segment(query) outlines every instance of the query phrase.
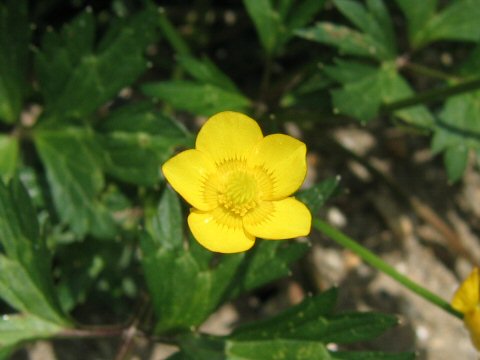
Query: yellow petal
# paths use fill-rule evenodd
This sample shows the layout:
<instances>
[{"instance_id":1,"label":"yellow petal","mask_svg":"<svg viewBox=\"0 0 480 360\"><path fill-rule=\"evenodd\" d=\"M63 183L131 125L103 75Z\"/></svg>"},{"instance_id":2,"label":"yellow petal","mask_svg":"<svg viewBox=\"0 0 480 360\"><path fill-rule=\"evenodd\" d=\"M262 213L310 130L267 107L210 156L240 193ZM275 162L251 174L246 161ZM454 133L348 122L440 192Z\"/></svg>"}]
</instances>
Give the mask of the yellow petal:
<instances>
[{"instance_id":1,"label":"yellow petal","mask_svg":"<svg viewBox=\"0 0 480 360\"><path fill-rule=\"evenodd\" d=\"M480 309L476 308L476 309L466 314L465 315L464 322L470 333L471 338L472 342L476 348L476 349L480 351Z\"/></svg>"},{"instance_id":2,"label":"yellow petal","mask_svg":"<svg viewBox=\"0 0 480 360\"><path fill-rule=\"evenodd\" d=\"M252 235L246 233L243 229L240 221L240 226L229 226L219 222L214 212L204 213L193 210L188 217L188 223L193 235L198 242L206 248L211 251L223 253L236 253L245 251L249 249L254 245L255 239Z\"/></svg>"},{"instance_id":3,"label":"yellow petal","mask_svg":"<svg viewBox=\"0 0 480 360\"><path fill-rule=\"evenodd\" d=\"M256 122L247 116L240 113L227 111L219 113L209 118L200 130L196 140L196 149L206 153L218 164L228 160L244 160L251 150L263 137L262 131Z\"/></svg>"},{"instance_id":4,"label":"yellow petal","mask_svg":"<svg viewBox=\"0 0 480 360\"><path fill-rule=\"evenodd\" d=\"M292 197L281 200L261 203L259 208L248 214L244 217L244 227L247 232L257 237L274 240L294 238L301 236L305 236L310 233L311 225L311 215L309 210L304 204Z\"/></svg>"},{"instance_id":5,"label":"yellow petal","mask_svg":"<svg viewBox=\"0 0 480 360\"><path fill-rule=\"evenodd\" d=\"M480 303L480 277L479 268L474 268L470 274L464 281L454 295L451 303L452 307L461 312L466 313L471 311L475 309Z\"/></svg>"},{"instance_id":6,"label":"yellow petal","mask_svg":"<svg viewBox=\"0 0 480 360\"><path fill-rule=\"evenodd\" d=\"M271 176L272 182L271 195L267 194L265 200L277 200L288 196L295 192L301 185L305 179L307 167L306 164L306 147L304 143L290 136L279 134L273 134L265 137L255 148L249 157L247 163L248 166L263 168Z\"/></svg>"},{"instance_id":7,"label":"yellow petal","mask_svg":"<svg viewBox=\"0 0 480 360\"><path fill-rule=\"evenodd\" d=\"M209 158L199 151L195 150L186 150L169 159L162 167L163 174L175 190L189 203L195 208L205 211L213 209L216 205L214 201L205 197L205 187L208 186L208 179L215 171L215 167L213 163Z\"/></svg>"}]
</instances>

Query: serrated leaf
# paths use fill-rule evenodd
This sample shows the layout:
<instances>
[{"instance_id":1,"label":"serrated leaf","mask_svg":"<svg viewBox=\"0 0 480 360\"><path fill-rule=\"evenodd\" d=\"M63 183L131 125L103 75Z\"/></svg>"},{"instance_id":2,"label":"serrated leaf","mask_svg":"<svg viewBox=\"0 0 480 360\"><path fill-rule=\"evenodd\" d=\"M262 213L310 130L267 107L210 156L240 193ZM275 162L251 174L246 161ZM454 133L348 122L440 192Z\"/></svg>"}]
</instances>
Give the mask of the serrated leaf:
<instances>
[{"instance_id":1,"label":"serrated leaf","mask_svg":"<svg viewBox=\"0 0 480 360\"><path fill-rule=\"evenodd\" d=\"M97 139L103 150L103 166L106 172L116 178L123 181L140 185L151 186L158 182L159 178L159 165L155 152L149 148L150 138L149 134L115 132L107 135L97 135Z\"/></svg>"},{"instance_id":2,"label":"serrated leaf","mask_svg":"<svg viewBox=\"0 0 480 360\"><path fill-rule=\"evenodd\" d=\"M390 17L382 1L380 0L368 0L366 8L358 2L350 0L336 0L334 2L337 8L355 25L377 43L380 44L379 48L383 52L382 59L389 59L394 57L396 52L395 45L395 39Z\"/></svg>"},{"instance_id":3,"label":"serrated leaf","mask_svg":"<svg viewBox=\"0 0 480 360\"><path fill-rule=\"evenodd\" d=\"M267 54L273 54L277 48L279 39L285 32L285 30L281 23L279 13L273 8L271 0L244 0L243 2L250 17L254 24L262 44Z\"/></svg>"},{"instance_id":4,"label":"serrated leaf","mask_svg":"<svg viewBox=\"0 0 480 360\"><path fill-rule=\"evenodd\" d=\"M417 34L415 38L415 45L417 48L422 47L432 42L440 40L469 41L476 42L480 40L480 28L478 25L478 20L480 16L480 8L478 0L457 0L440 12L430 17L430 19L425 25Z\"/></svg>"},{"instance_id":5,"label":"serrated leaf","mask_svg":"<svg viewBox=\"0 0 480 360\"><path fill-rule=\"evenodd\" d=\"M432 150L436 153L444 151L444 160L449 180L453 182L461 178L466 167L468 154L469 149L477 150L480 149L480 91L475 91L469 93L452 97L448 99L435 124L434 135L432 141Z\"/></svg>"},{"instance_id":6,"label":"serrated leaf","mask_svg":"<svg viewBox=\"0 0 480 360\"><path fill-rule=\"evenodd\" d=\"M110 237L114 232L113 220L105 207L100 201L98 197L104 185L103 173L99 163L100 154L98 146L88 132L81 129L67 128L61 130L42 130L35 133L35 144L45 168L53 199L58 215L63 222L68 224L77 236L82 237L88 233L101 237Z\"/></svg>"},{"instance_id":7,"label":"serrated leaf","mask_svg":"<svg viewBox=\"0 0 480 360\"><path fill-rule=\"evenodd\" d=\"M4 315L0 317L0 351L15 347L24 341L51 337L62 331L62 327L57 324L47 321L33 315L19 314L13 314L11 315Z\"/></svg>"},{"instance_id":8,"label":"serrated leaf","mask_svg":"<svg viewBox=\"0 0 480 360\"><path fill-rule=\"evenodd\" d=\"M33 208L29 197L25 189L18 179L12 180L8 189L0 181L0 240L6 256L0 254L0 296L17 309L35 314L43 318L59 323L65 322L64 317L58 305L51 276L51 270L50 257L43 240L40 236L36 213Z\"/></svg>"},{"instance_id":9,"label":"serrated leaf","mask_svg":"<svg viewBox=\"0 0 480 360\"><path fill-rule=\"evenodd\" d=\"M231 290L229 297L234 297L241 293L253 289L277 279L281 277L286 276L290 273L289 264L298 259L308 250L308 244L293 241L284 243L280 242L273 242L259 240L253 249L248 252L246 257L242 266L242 271L236 273L234 281L236 285Z\"/></svg>"},{"instance_id":10,"label":"serrated leaf","mask_svg":"<svg viewBox=\"0 0 480 360\"><path fill-rule=\"evenodd\" d=\"M435 133L432 142L432 151L438 152L450 147L462 145L467 147L476 149L480 148L480 91L476 91L465 94L451 97L447 100L443 109L440 113L439 118L435 124Z\"/></svg>"},{"instance_id":11,"label":"serrated leaf","mask_svg":"<svg viewBox=\"0 0 480 360\"><path fill-rule=\"evenodd\" d=\"M99 127L100 133L97 133L96 137L102 150L102 166L107 173L120 180L140 185L151 186L159 182L161 165L171 155L177 146L191 146L191 137L185 129L176 122L164 116L153 108L150 103L140 103L133 105L127 105L116 110L103 120Z\"/></svg>"},{"instance_id":12,"label":"serrated leaf","mask_svg":"<svg viewBox=\"0 0 480 360\"><path fill-rule=\"evenodd\" d=\"M306 298L302 303L288 308L279 314L266 319L245 324L234 330L232 334L222 337L216 337L208 335L190 334L182 337L180 341L181 352L177 357L194 360L223 359L261 360L268 359L373 359L408 360L413 358L411 353L353 352L336 352L327 350L326 345L330 343L347 343L365 340L375 337L397 323L396 318L389 315L374 313L356 313L336 315L333 313L337 298L337 290L333 288L316 296Z\"/></svg>"},{"instance_id":13,"label":"serrated leaf","mask_svg":"<svg viewBox=\"0 0 480 360\"><path fill-rule=\"evenodd\" d=\"M106 136L112 135L125 136L131 136L137 139L140 147L153 151L158 163L161 164L170 157L177 146L193 146L193 138L184 126L155 110L150 103L139 103L119 108L110 114L100 125L99 130Z\"/></svg>"},{"instance_id":14,"label":"serrated leaf","mask_svg":"<svg viewBox=\"0 0 480 360\"><path fill-rule=\"evenodd\" d=\"M142 258L142 264L148 286L152 295L155 310L159 319L156 329L157 333L182 331L199 325L223 302L233 298L242 292L253 289L287 274L289 270L287 264L297 259L305 251L306 246L293 243L279 246L278 242L265 242L257 245L253 252L221 256L214 267L210 265L211 253L195 244L190 244L190 248L183 247L170 249L152 238L149 234L145 233L141 238Z\"/></svg>"},{"instance_id":15,"label":"serrated leaf","mask_svg":"<svg viewBox=\"0 0 480 360\"><path fill-rule=\"evenodd\" d=\"M28 57L28 49L30 38L30 28L28 22L28 16L27 1L23 0L8 0L0 3L0 120L9 123L13 123L17 120L22 107L23 97L25 92Z\"/></svg>"},{"instance_id":16,"label":"serrated leaf","mask_svg":"<svg viewBox=\"0 0 480 360\"><path fill-rule=\"evenodd\" d=\"M181 109L189 111L196 114L210 116L218 112L227 110L244 111L250 106L250 101L241 94L237 92L229 91L210 84L202 84L190 81L166 81L166 82L146 84L142 86L142 90L145 94L164 101L177 109Z\"/></svg>"},{"instance_id":17,"label":"serrated leaf","mask_svg":"<svg viewBox=\"0 0 480 360\"><path fill-rule=\"evenodd\" d=\"M382 60L391 58L391 55L385 50L384 46L370 36L345 26L327 22L318 22L313 27L295 30L296 35L305 39L318 42L325 44L334 46L338 48L340 54L347 54L368 57Z\"/></svg>"},{"instance_id":18,"label":"serrated leaf","mask_svg":"<svg viewBox=\"0 0 480 360\"><path fill-rule=\"evenodd\" d=\"M308 340L321 340L321 335L328 323L327 317L331 314L336 303L338 292L333 288L317 296L307 298L299 304L291 307L279 314L268 319L258 321L238 327L230 336L230 340L238 341L263 340L275 338L289 339L293 340L297 339Z\"/></svg>"},{"instance_id":19,"label":"serrated leaf","mask_svg":"<svg viewBox=\"0 0 480 360\"><path fill-rule=\"evenodd\" d=\"M398 5L406 17L407 21L408 29L408 33L410 42L415 48L419 43L419 39L417 39L418 35L434 14L437 6L437 0L424 0L420 1L416 0L396 0L397 5Z\"/></svg>"},{"instance_id":20,"label":"serrated leaf","mask_svg":"<svg viewBox=\"0 0 480 360\"><path fill-rule=\"evenodd\" d=\"M340 112L349 115L362 121L366 122L376 117L382 104L386 104L412 96L414 92L404 78L398 73L394 64L390 63L383 63L380 68L367 67L362 65L353 65L354 67L350 69L350 63L346 62L339 62L335 68L327 68L327 74L342 81L349 80L344 74L352 74L361 66L363 70L356 80L344 82L343 88L332 90L332 95L334 106ZM423 127L430 128L433 123L433 118L427 108L419 105L394 112L395 116L411 124Z\"/></svg>"},{"instance_id":21,"label":"serrated leaf","mask_svg":"<svg viewBox=\"0 0 480 360\"><path fill-rule=\"evenodd\" d=\"M190 74L194 78L202 83L206 83L214 85L226 90L234 92L238 92L238 89L232 80L226 75L212 62L206 57L204 57L200 60L188 55L178 56L178 61L182 68Z\"/></svg>"},{"instance_id":22,"label":"serrated leaf","mask_svg":"<svg viewBox=\"0 0 480 360\"><path fill-rule=\"evenodd\" d=\"M325 0L304 0L299 2L293 2L293 8L289 8L288 15L283 16L285 25L288 32L285 41L290 38L295 30L308 24L313 18L324 6Z\"/></svg>"},{"instance_id":23,"label":"serrated leaf","mask_svg":"<svg viewBox=\"0 0 480 360\"><path fill-rule=\"evenodd\" d=\"M18 140L15 137L2 134L0 134L0 179L6 181L10 179L14 174L18 164L19 146Z\"/></svg>"},{"instance_id":24,"label":"serrated leaf","mask_svg":"<svg viewBox=\"0 0 480 360\"><path fill-rule=\"evenodd\" d=\"M19 262L12 260L0 254L0 297L13 307L20 311L33 314L56 324L66 324L66 321L55 306L48 297L49 294L44 293L42 288L33 280L31 275L26 270Z\"/></svg>"},{"instance_id":25,"label":"serrated leaf","mask_svg":"<svg viewBox=\"0 0 480 360\"><path fill-rule=\"evenodd\" d=\"M38 53L36 61L42 90L45 94L47 103L45 117L55 120L73 118L80 119L85 117L114 96L124 87L130 85L147 69L147 63L143 55L146 45L154 39L153 31L156 19L156 11L150 7L131 17L118 21L114 29L110 29L100 43L95 52L91 48L91 41L84 40L92 33L93 22L85 20L91 15L85 14L63 29L62 34L64 38L71 34L80 38L79 42L87 46L72 46L64 39L49 47L44 44L48 51ZM60 59L59 68L50 66L50 60ZM87 28L86 35L77 27L82 25ZM83 55L72 60L73 53ZM49 86L50 82L55 82L55 86ZM61 75L61 80L55 78Z\"/></svg>"},{"instance_id":26,"label":"serrated leaf","mask_svg":"<svg viewBox=\"0 0 480 360\"><path fill-rule=\"evenodd\" d=\"M398 319L392 315L377 313L359 313L343 314L337 315L328 319L328 322L323 334L322 339L325 343L350 343L372 339L378 336L390 328L398 324Z\"/></svg>"},{"instance_id":27,"label":"serrated leaf","mask_svg":"<svg viewBox=\"0 0 480 360\"><path fill-rule=\"evenodd\" d=\"M308 189L302 190L298 193L296 197L307 205L310 210L312 214L317 214L319 210L333 194L337 191L340 179L340 177L339 176L326 179L319 183L314 185Z\"/></svg>"}]
</instances>

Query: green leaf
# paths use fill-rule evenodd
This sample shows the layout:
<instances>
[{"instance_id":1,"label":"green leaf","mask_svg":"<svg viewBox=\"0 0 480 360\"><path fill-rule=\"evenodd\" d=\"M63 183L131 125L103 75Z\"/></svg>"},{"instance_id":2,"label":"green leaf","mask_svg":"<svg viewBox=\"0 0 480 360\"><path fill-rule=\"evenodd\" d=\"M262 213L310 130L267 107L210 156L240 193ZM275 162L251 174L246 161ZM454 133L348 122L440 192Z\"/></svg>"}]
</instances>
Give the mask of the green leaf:
<instances>
[{"instance_id":1,"label":"green leaf","mask_svg":"<svg viewBox=\"0 0 480 360\"><path fill-rule=\"evenodd\" d=\"M57 324L53 323L32 315L21 314L13 314L11 315L4 315L0 317L0 351L17 346L24 341L51 337L59 333L63 328Z\"/></svg>"},{"instance_id":2,"label":"green leaf","mask_svg":"<svg viewBox=\"0 0 480 360\"><path fill-rule=\"evenodd\" d=\"M28 16L27 1L23 0L8 0L0 2L0 120L9 123L13 123L17 120L23 105L23 99L26 88L26 79L28 59L28 49L30 38L30 29L28 21Z\"/></svg>"},{"instance_id":3,"label":"green leaf","mask_svg":"<svg viewBox=\"0 0 480 360\"><path fill-rule=\"evenodd\" d=\"M126 136L130 135L138 139L140 147L153 151L158 162L163 164L171 155L175 147L180 146L193 146L193 140L191 135L180 122L175 121L155 110L151 103L140 102L119 108L111 113L107 118L103 120L99 128L101 133L108 136L113 135Z\"/></svg>"},{"instance_id":4,"label":"green leaf","mask_svg":"<svg viewBox=\"0 0 480 360\"><path fill-rule=\"evenodd\" d=\"M463 145L459 145L454 147L450 147L445 150L444 157L445 166L446 168L449 181L454 182L458 181L463 175L467 165L468 161L468 157L469 149Z\"/></svg>"},{"instance_id":5,"label":"green leaf","mask_svg":"<svg viewBox=\"0 0 480 360\"><path fill-rule=\"evenodd\" d=\"M480 148L480 91L476 91L465 94L451 97L447 100L443 109L440 113L439 118L435 124L435 133L432 142L432 151L439 152L450 147L463 146L478 149Z\"/></svg>"},{"instance_id":6,"label":"green leaf","mask_svg":"<svg viewBox=\"0 0 480 360\"><path fill-rule=\"evenodd\" d=\"M333 352L330 352L332 360L414 360L416 357L415 353L396 353L374 352L352 351L353 352L337 351Z\"/></svg>"},{"instance_id":7,"label":"green leaf","mask_svg":"<svg viewBox=\"0 0 480 360\"><path fill-rule=\"evenodd\" d=\"M152 239L157 242L159 247L164 247L168 249L180 249L183 244L183 219L181 211L180 202L175 192L171 189L168 186L163 193L156 213L151 222L151 229Z\"/></svg>"},{"instance_id":8,"label":"green leaf","mask_svg":"<svg viewBox=\"0 0 480 360\"><path fill-rule=\"evenodd\" d=\"M51 276L51 270L50 257L43 240L40 236L36 212L25 189L18 179L12 180L8 189L0 181L0 240L6 256L0 254L0 296L17 309L35 314L40 317L59 323L65 322L64 317L59 307L56 297Z\"/></svg>"},{"instance_id":9,"label":"green leaf","mask_svg":"<svg viewBox=\"0 0 480 360\"><path fill-rule=\"evenodd\" d=\"M230 298L234 297L244 292L254 289L279 278L290 274L289 264L298 259L309 249L307 244L294 241L284 242L273 242L262 240L258 240L254 248L248 252L243 263L232 280L236 284L230 291Z\"/></svg>"},{"instance_id":10,"label":"green leaf","mask_svg":"<svg viewBox=\"0 0 480 360\"><path fill-rule=\"evenodd\" d=\"M62 130L40 130L35 133L35 144L45 168L53 199L58 215L63 222L68 224L77 236L82 237L88 233L101 237L111 237L114 232L113 220L105 207L100 201L98 197L104 185L103 173L99 162L101 151L90 134L84 130L72 128L66 128Z\"/></svg>"},{"instance_id":11,"label":"green leaf","mask_svg":"<svg viewBox=\"0 0 480 360\"><path fill-rule=\"evenodd\" d=\"M37 53L36 61L41 89L45 96L46 106L46 117L56 119L75 118L80 119L87 116L114 96L124 87L132 84L147 68L147 63L143 55L144 49L154 38L153 30L156 22L156 10L150 7L135 15L119 21L111 27L94 53L92 46L92 34L94 34L94 25L88 12L81 15L63 29L61 35L53 35L53 40L45 39L42 52ZM72 42L79 43L72 46ZM56 66L50 64L55 62Z\"/></svg>"},{"instance_id":12,"label":"green leaf","mask_svg":"<svg viewBox=\"0 0 480 360\"><path fill-rule=\"evenodd\" d=\"M341 54L345 54L371 57L375 58L379 51L378 46L372 38L348 27L328 22L318 22L313 27L295 30L296 35L305 39L337 47Z\"/></svg>"},{"instance_id":13,"label":"green leaf","mask_svg":"<svg viewBox=\"0 0 480 360\"><path fill-rule=\"evenodd\" d=\"M106 173L120 180L140 185L152 186L160 181L160 167L173 153L174 149L178 146L191 146L191 137L185 129L176 122L166 117L154 109L150 103L140 103L122 107L112 113L101 122L96 138L103 151L102 166Z\"/></svg>"},{"instance_id":14,"label":"green leaf","mask_svg":"<svg viewBox=\"0 0 480 360\"><path fill-rule=\"evenodd\" d=\"M177 109L181 109L189 111L196 114L208 116L225 110L244 111L250 106L250 101L241 94L237 92L229 91L210 84L202 84L190 81L165 81L167 82L145 84L141 87L145 94L164 101Z\"/></svg>"},{"instance_id":15,"label":"green leaf","mask_svg":"<svg viewBox=\"0 0 480 360\"><path fill-rule=\"evenodd\" d=\"M181 66L195 79L202 83L208 83L228 91L234 92L238 92L238 89L232 80L226 75L212 62L206 57L204 57L200 60L187 55L177 57Z\"/></svg>"},{"instance_id":16,"label":"green leaf","mask_svg":"<svg viewBox=\"0 0 480 360\"><path fill-rule=\"evenodd\" d=\"M390 59L394 57L396 53L394 32L390 17L382 1L380 0L369 0L367 3L368 9L356 1L350 0L336 0L334 2L337 8L356 26L372 39L383 54L381 59Z\"/></svg>"},{"instance_id":17,"label":"green leaf","mask_svg":"<svg viewBox=\"0 0 480 360\"><path fill-rule=\"evenodd\" d=\"M309 360L330 360L331 358L324 344L317 342L312 342L297 340L272 339L268 341L262 341L234 342L227 341L226 348L226 354L229 360L269 360L286 359Z\"/></svg>"},{"instance_id":18,"label":"green leaf","mask_svg":"<svg viewBox=\"0 0 480 360\"><path fill-rule=\"evenodd\" d=\"M443 151L445 152L444 159L449 180L453 182L461 178L466 167L468 154L469 149L480 150L480 91L476 91L465 94L452 97L448 99L435 124L434 132L434 136L432 140L432 150L436 153Z\"/></svg>"},{"instance_id":19,"label":"green leaf","mask_svg":"<svg viewBox=\"0 0 480 360\"><path fill-rule=\"evenodd\" d=\"M414 92L406 81L397 71L393 63L383 63L379 69L349 62L338 62L336 67L327 67L325 70L328 75L343 83L343 87L332 91L333 103L335 108L341 113L347 114L364 122L371 120L377 116L382 104L386 104L412 96ZM394 115L408 123L419 126L430 128L433 123L433 117L425 106L418 105L413 107L396 111ZM363 69L358 75L356 79L352 78L354 74L359 68Z\"/></svg>"},{"instance_id":20,"label":"green leaf","mask_svg":"<svg viewBox=\"0 0 480 360\"><path fill-rule=\"evenodd\" d=\"M61 314L56 305L48 297L49 294L43 293L44 289L41 289L39 285L19 262L10 259L0 254L0 297L16 309L23 312L30 313L54 323L61 324L66 324L66 320Z\"/></svg>"},{"instance_id":21,"label":"green leaf","mask_svg":"<svg viewBox=\"0 0 480 360\"><path fill-rule=\"evenodd\" d=\"M12 136L0 134L0 178L4 181L11 179L14 174L18 164L19 148L18 139Z\"/></svg>"},{"instance_id":22,"label":"green leaf","mask_svg":"<svg viewBox=\"0 0 480 360\"><path fill-rule=\"evenodd\" d=\"M340 177L339 176L335 177L331 177L307 189L300 191L297 195L298 199L306 204L310 210L312 214L317 214L319 210L334 193L338 190L338 186L340 181Z\"/></svg>"},{"instance_id":23,"label":"green leaf","mask_svg":"<svg viewBox=\"0 0 480 360\"><path fill-rule=\"evenodd\" d=\"M97 135L97 139L103 150L103 167L107 173L120 180L139 185L151 186L159 181L159 171L160 165L157 160L155 152L149 147L151 141L149 134L115 132L107 135Z\"/></svg>"},{"instance_id":24,"label":"green leaf","mask_svg":"<svg viewBox=\"0 0 480 360\"><path fill-rule=\"evenodd\" d=\"M223 302L245 292L288 274L289 270L287 265L305 252L307 245L296 243L262 242L256 245L254 249L247 253L224 255L218 258L214 267L210 262L212 253L193 242L187 248L181 245L181 237L177 230L179 221L177 205L172 204L172 198L163 199L157 217L163 222L157 221L157 226L150 226L149 230L152 234L145 233L141 238L142 263L147 283L151 293L155 310L159 319L156 329L157 333L183 331L199 325ZM173 241L166 242L169 236ZM164 212L174 212L168 215Z\"/></svg>"},{"instance_id":25,"label":"green leaf","mask_svg":"<svg viewBox=\"0 0 480 360\"><path fill-rule=\"evenodd\" d=\"M415 47L420 43L420 39L418 37L424 27L432 17L434 15L437 5L437 0L424 0L420 1L416 0L396 0L397 4L405 15L407 20L408 30L409 39L411 44Z\"/></svg>"},{"instance_id":26,"label":"green leaf","mask_svg":"<svg viewBox=\"0 0 480 360\"><path fill-rule=\"evenodd\" d=\"M288 14L285 18L284 22L288 32L287 36L283 38L284 42L292 36L294 35L294 30L295 30L308 24L313 18L324 6L325 0L304 0L299 2L294 2L293 9L288 10Z\"/></svg>"},{"instance_id":27,"label":"green leaf","mask_svg":"<svg viewBox=\"0 0 480 360\"><path fill-rule=\"evenodd\" d=\"M440 40L467 41L471 41L476 42L480 40L480 28L478 25L478 20L480 16L480 7L477 0L457 0L441 12L434 15L417 34L414 45L418 48L426 45L429 43ZM430 6L427 11L431 11Z\"/></svg>"},{"instance_id":28,"label":"green leaf","mask_svg":"<svg viewBox=\"0 0 480 360\"><path fill-rule=\"evenodd\" d=\"M296 340L321 340L321 336L325 329L328 323L327 316L332 313L336 302L338 293L335 287L317 296L307 298L299 304L291 307L279 314L270 318L241 326L235 330L230 337L231 340L240 341L245 341L262 340L274 338L278 338Z\"/></svg>"},{"instance_id":29,"label":"green leaf","mask_svg":"<svg viewBox=\"0 0 480 360\"><path fill-rule=\"evenodd\" d=\"M243 2L250 17L254 24L262 44L267 54L273 54L278 46L279 37L281 36L282 32L285 33L285 30L282 26L278 12L274 9L270 0L244 0Z\"/></svg>"},{"instance_id":30,"label":"green leaf","mask_svg":"<svg viewBox=\"0 0 480 360\"><path fill-rule=\"evenodd\" d=\"M332 343L348 343L370 339L375 337L397 323L396 317L388 315L373 313L356 313L335 315L333 311L337 300L337 289L332 289L313 297L308 297L301 303L291 307L275 316L241 326L230 335L223 337L203 336L196 334L190 334L181 338L180 347L185 359L205 360L210 359L240 359L244 360L285 359L388 359L395 360L412 359L412 353L394 354L371 352L331 352L326 349L326 345Z\"/></svg>"}]
</instances>

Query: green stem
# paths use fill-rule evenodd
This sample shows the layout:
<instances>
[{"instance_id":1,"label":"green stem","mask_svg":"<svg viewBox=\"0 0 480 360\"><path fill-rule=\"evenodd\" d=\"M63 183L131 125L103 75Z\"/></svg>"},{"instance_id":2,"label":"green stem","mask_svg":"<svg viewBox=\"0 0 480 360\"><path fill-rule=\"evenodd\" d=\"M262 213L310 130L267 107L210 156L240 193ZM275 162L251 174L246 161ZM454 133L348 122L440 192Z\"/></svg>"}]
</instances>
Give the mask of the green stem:
<instances>
[{"instance_id":1,"label":"green stem","mask_svg":"<svg viewBox=\"0 0 480 360\"><path fill-rule=\"evenodd\" d=\"M461 80L457 77L429 67L414 63L408 61L403 64L402 68L409 70L418 74L433 78L436 78L448 81L452 81L452 80L456 81Z\"/></svg>"},{"instance_id":2,"label":"green stem","mask_svg":"<svg viewBox=\"0 0 480 360\"><path fill-rule=\"evenodd\" d=\"M424 92L408 98L383 105L381 109L382 113L390 113L401 109L410 107L421 104L429 103L442 100L453 96L479 89L480 87L480 79L476 79L467 81L451 86Z\"/></svg>"},{"instance_id":3,"label":"green stem","mask_svg":"<svg viewBox=\"0 0 480 360\"><path fill-rule=\"evenodd\" d=\"M386 274L413 292L452 315L460 319L463 319L463 314L452 308L448 302L398 272L391 266L386 263L381 259L370 251L352 239L322 220L318 219L314 219L313 224L316 229L324 234L344 247L352 251L359 256L366 262Z\"/></svg>"}]
</instances>

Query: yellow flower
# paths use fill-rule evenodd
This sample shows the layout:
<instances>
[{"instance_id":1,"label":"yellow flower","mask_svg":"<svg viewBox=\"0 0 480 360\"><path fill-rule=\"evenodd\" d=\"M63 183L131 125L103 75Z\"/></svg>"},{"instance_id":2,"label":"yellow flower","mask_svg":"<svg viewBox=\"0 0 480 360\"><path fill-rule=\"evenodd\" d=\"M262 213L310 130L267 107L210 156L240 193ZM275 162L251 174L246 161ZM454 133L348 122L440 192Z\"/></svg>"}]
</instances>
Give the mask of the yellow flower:
<instances>
[{"instance_id":1,"label":"yellow flower","mask_svg":"<svg viewBox=\"0 0 480 360\"><path fill-rule=\"evenodd\" d=\"M311 227L311 214L305 205L290 195L300 188L306 174L306 147L304 143L289 136L281 134L275 134L264 137L260 128L254 120L245 115L234 112L221 112L208 119L199 132L194 149L183 151L166 162L162 167L163 173L170 184L193 207L188 218L188 223L193 235L198 242L209 250L224 253L233 253L245 251L253 246L256 237L267 239L285 239L308 235Z\"/></svg>"},{"instance_id":2,"label":"yellow flower","mask_svg":"<svg viewBox=\"0 0 480 360\"><path fill-rule=\"evenodd\" d=\"M475 267L470 274L461 285L454 295L451 304L453 308L464 314L464 321L465 325L469 331L472 341L476 349L480 351L480 269Z\"/></svg>"}]
</instances>

